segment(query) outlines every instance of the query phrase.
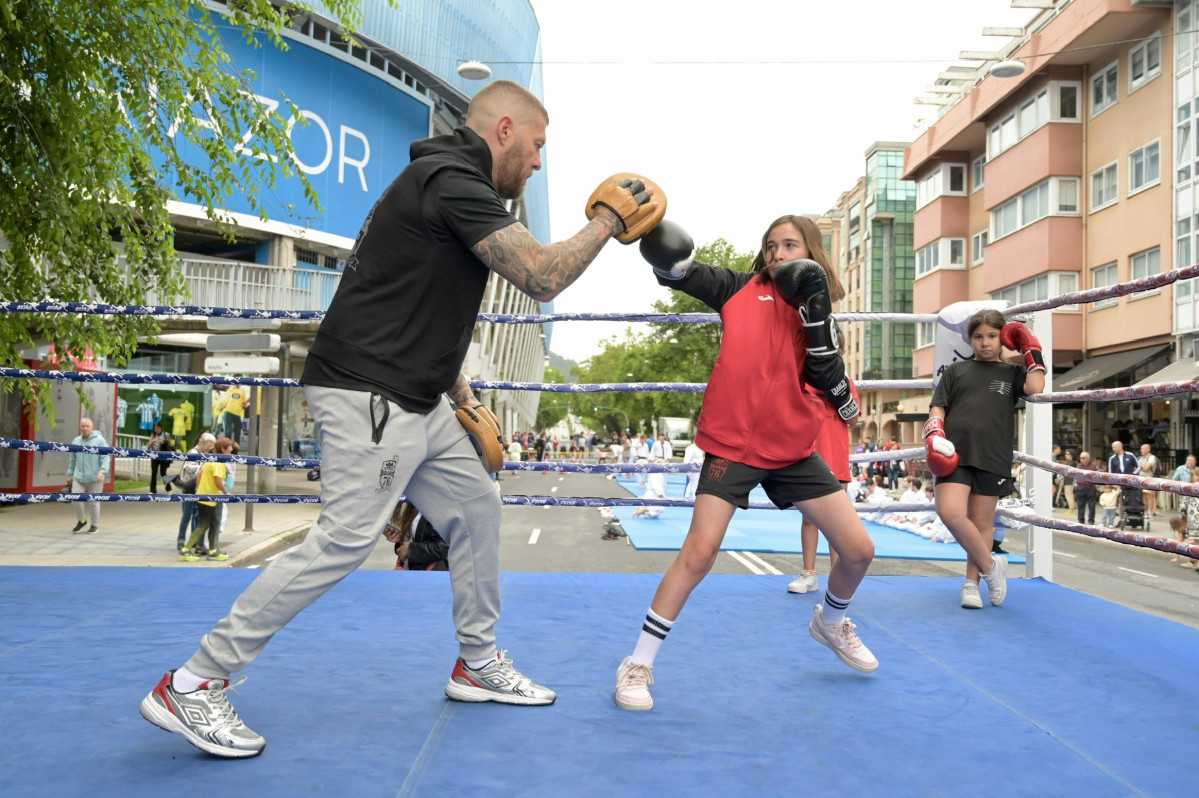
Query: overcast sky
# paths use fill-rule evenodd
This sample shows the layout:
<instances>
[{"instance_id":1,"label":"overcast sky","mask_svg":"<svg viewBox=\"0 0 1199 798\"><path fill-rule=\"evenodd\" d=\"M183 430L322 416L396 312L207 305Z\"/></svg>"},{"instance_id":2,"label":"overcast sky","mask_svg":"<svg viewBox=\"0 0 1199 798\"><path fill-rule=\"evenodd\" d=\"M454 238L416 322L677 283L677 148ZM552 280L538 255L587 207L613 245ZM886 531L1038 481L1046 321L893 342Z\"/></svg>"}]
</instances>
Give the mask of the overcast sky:
<instances>
[{"instance_id":1,"label":"overcast sky","mask_svg":"<svg viewBox=\"0 0 1199 798\"><path fill-rule=\"evenodd\" d=\"M1008 40L980 35L984 26L1020 26L1033 17L1031 11L1011 9L1007 0L611 0L591 4L569 0L531 0L541 26L545 102L551 118L546 149L552 237L555 241L574 235L584 223L583 204L599 181L618 171L642 172L660 184L669 201L668 217L687 227L699 244L725 237L740 251L754 251L767 223L785 213L823 213L864 173L865 151L875 141L911 141L937 116L935 107L912 104L945 68L957 63L961 49L1000 49ZM558 312L644 312L669 292L657 286L635 247L612 242L582 277L554 301ZM624 323L564 322L554 324L552 350L577 362L599 352L602 339L623 333Z\"/></svg>"}]
</instances>

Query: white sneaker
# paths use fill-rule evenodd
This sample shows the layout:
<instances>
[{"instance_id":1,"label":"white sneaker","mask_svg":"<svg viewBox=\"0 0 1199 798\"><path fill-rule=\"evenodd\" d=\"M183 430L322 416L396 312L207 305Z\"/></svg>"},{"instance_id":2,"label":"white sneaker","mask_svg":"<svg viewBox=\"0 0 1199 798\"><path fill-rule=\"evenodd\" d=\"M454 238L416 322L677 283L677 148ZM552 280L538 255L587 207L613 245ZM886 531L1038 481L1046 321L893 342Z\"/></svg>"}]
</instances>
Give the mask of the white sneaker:
<instances>
[{"instance_id":1,"label":"white sneaker","mask_svg":"<svg viewBox=\"0 0 1199 798\"><path fill-rule=\"evenodd\" d=\"M818 591L819 587L817 576L815 573L802 572L787 587L788 592L799 594Z\"/></svg>"},{"instance_id":2,"label":"white sneaker","mask_svg":"<svg viewBox=\"0 0 1199 798\"><path fill-rule=\"evenodd\" d=\"M640 711L653 709L653 700L648 689L648 685L653 684L653 667L631 662L631 657L626 657L618 667L615 700L616 704L622 709Z\"/></svg>"},{"instance_id":3,"label":"white sneaker","mask_svg":"<svg viewBox=\"0 0 1199 798\"><path fill-rule=\"evenodd\" d=\"M961 588L961 607L969 609L983 609L983 604L981 596L979 583L973 580L966 579Z\"/></svg>"},{"instance_id":4,"label":"white sneaker","mask_svg":"<svg viewBox=\"0 0 1199 798\"><path fill-rule=\"evenodd\" d=\"M856 626L847 618L838 626L824 624L822 618L822 604L817 604L814 610L814 617L809 627L810 635L830 649L848 666L862 673L872 673L878 670L878 662L872 653L861 641L855 632Z\"/></svg>"},{"instance_id":5,"label":"white sneaker","mask_svg":"<svg viewBox=\"0 0 1199 798\"><path fill-rule=\"evenodd\" d=\"M1008 563L1006 557L999 555L993 555L993 567L989 575L985 573L981 574L988 584L990 600L993 607L997 607L1002 605L1006 597L1007 589L1007 577L1006 573Z\"/></svg>"}]
</instances>

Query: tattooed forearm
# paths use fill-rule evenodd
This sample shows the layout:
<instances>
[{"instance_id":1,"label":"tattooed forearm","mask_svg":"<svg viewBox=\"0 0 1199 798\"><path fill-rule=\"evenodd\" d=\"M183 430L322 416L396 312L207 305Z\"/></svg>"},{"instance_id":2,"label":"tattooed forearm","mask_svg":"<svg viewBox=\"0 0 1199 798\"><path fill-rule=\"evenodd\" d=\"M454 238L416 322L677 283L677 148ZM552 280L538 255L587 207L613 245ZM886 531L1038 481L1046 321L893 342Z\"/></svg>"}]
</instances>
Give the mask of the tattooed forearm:
<instances>
[{"instance_id":1,"label":"tattooed forearm","mask_svg":"<svg viewBox=\"0 0 1199 798\"><path fill-rule=\"evenodd\" d=\"M450 390L449 395L456 405L461 406L471 406L478 403L470 387L468 379L465 374L460 374L458 378Z\"/></svg>"},{"instance_id":2,"label":"tattooed forearm","mask_svg":"<svg viewBox=\"0 0 1199 798\"><path fill-rule=\"evenodd\" d=\"M501 275L524 293L540 301L549 301L575 281L595 258L609 238L620 230L618 221L609 214L600 214L575 236L562 242L542 246L523 225L516 223L493 233L471 248L484 264Z\"/></svg>"}]
</instances>

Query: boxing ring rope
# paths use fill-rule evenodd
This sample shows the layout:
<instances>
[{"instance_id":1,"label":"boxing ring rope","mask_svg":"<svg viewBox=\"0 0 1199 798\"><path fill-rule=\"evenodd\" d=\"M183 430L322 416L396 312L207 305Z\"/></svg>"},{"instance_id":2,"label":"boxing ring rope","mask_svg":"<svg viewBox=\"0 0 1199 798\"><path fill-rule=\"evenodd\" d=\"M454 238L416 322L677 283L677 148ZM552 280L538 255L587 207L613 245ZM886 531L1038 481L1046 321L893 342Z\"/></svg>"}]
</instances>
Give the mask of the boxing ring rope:
<instances>
[{"instance_id":1,"label":"boxing ring rope","mask_svg":"<svg viewBox=\"0 0 1199 798\"><path fill-rule=\"evenodd\" d=\"M296 321L321 321L325 311L274 311L202 306L143 306L47 301L43 302L0 302L0 312L149 316L195 316ZM179 384L302 387L301 381L287 378L235 377L167 374L109 374L0 368L0 378L25 378L133 384ZM225 462L281 468L306 468L320 463L315 459L271 458L236 455L209 455L86 446L0 438L0 448L30 451L83 451L114 456L186 461ZM213 501L223 503L320 503L320 496L250 495L129 494L3 493L0 501L17 503ZM1008 307L1007 316L1018 317L1067 305L1086 303L1156 289L1177 281L1199 278L1199 264L1119 284L1065 294L1054 298ZM1167 539L1065 521L1002 508L997 514L1041 529L1056 529L1199 558L1199 546ZM479 314L478 322L536 324L558 321L628 321L658 323L720 323L718 314L697 313L675 314L564 313L560 314ZM1017 452L1013 458L1045 473L1059 473L1093 482L1199 496L1199 485L1155 478L1080 470ZM565 393L666 391L704 392L706 383L621 383L569 384L493 381L471 381L472 389L528 390ZM1199 380L1127 388L1038 394L1024 397L1032 403L1133 400L1199 391ZM588 473L694 473L699 464L586 464L544 461L505 463L504 470ZM692 507L694 502L686 500L573 498L550 496L501 496L503 505L586 507L627 506ZM836 313L839 321L915 323L939 320L938 314ZM850 462L870 462L923 459L923 449L854 453ZM860 390L932 388L930 380L863 380L856 383ZM854 508L861 514L929 511L929 504L857 504ZM1029 535L1029 563L1034 563L1033 536ZM775 508L771 503L750 503L754 509Z\"/></svg>"}]
</instances>

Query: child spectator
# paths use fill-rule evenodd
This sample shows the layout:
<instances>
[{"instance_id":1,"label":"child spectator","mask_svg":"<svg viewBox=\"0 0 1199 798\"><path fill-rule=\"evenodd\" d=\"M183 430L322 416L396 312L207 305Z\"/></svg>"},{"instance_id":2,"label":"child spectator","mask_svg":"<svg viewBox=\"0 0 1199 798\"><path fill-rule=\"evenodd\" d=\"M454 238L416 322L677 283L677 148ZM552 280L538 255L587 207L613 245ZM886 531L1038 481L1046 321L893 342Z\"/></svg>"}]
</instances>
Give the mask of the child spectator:
<instances>
[{"instance_id":1,"label":"child spectator","mask_svg":"<svg viewBox=\"0 0 1199 798\"><path fill-rule=\"evenodd\" d=\"M1119 493L1115 485L1104 485L1099 496L1099 504L1102 509L1102 514L1101 525L1110 528L1114 527L1116 520L1116 509Z\"/></svg>"}]
</instances>

